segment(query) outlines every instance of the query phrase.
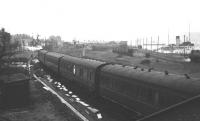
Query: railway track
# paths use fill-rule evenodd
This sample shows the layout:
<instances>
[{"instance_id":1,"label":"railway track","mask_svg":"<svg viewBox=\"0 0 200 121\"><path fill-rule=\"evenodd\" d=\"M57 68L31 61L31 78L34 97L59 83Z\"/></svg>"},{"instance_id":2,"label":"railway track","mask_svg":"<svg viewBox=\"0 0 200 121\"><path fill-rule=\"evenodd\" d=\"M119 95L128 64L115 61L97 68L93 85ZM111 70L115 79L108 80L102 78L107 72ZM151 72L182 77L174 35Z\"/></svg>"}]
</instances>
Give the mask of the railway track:
<instances>
[{"instance_id":1,"label":"railway track","mask_svg":"<svg viewBox=\"0 0 200 121\"><path fill-rule=\"evenodd\" d=\"M81 120L85 121L89 121L89 119L88 119L84 116L71 105L66 101L65 100L58 92L56 92L54 88L47 83L42 79L34 74L33 73L33 77L43 85L45 89L49 91L58 97L61 101L63 103L73 111Z\"/></svg>"},{"instance_id":2,"label":"railway track","mask_svg":"<svg viewBox=\"0 0 200 121\"><path fill-rule=\"evenodd\" d=\"M198 79L188 77L187 75L183 75L169 74L166 71L165 73L153 70L146 70L141 68L116 64L109 63L87 59L79 58L48 51L42 50L38 52L38 57L42 65L54 73L55 76L55 80L59 79L59 81L68 86L70 84L73 90L73 87L80 92L85 92L85 90L88 90L88 95L80 99L85 99L88 104L92 104L92 108L93 107L99 106L94 103L99 101L91 98L96 94L96 96L101 97L112 102L115 102L124 107L135 112L135 116L122 116L126 118L119 121L131 120L135 119L140 113L143 115L148 115L184 100L199 93L200 92L199 88L200 84ZM110 107L113 108L108 110L110 111L103 110L103 117L107 116L110 117L113 113L119 111L114 108ZM104 103L98 103L101 105L96 109L102 109ZM127 113L118 113L114 116L121 116L121 114L129 114ZM59 78L60 76L64 77L63 81ZM78 84L72 86L71 83ZM111 114L107 113L111 112ZM130 119L126 119L127 117Z\"/></svg>"},{"instance_id":3,"label":"railway track","mask_svg":"<svg viewBox=\"0 0 200 121\"><path fill-rule=\"evenodd\" d=\"M43 85L45 89L49 91L57 97L63 103L80 119L84 121L134 121L141 117L139 116L137 112L133 112L126 109L117 104L111 102L101 98L88 98L88 95L83 93L82 91L74 90L73 87L77 85L68 85L66 84L64 85L60 83L60 79L61 80L65 78L59 78L54 75L55 76L49 76L53 73L45 72L45 71L41 73L47 73L42 75L35 73L34 72L33 77L37 80ZM43 77L48 77L46 78L41 78Z\"/></svg>"},{"instance_id":4,"label":"railway track","mask_svg":"<svg viewBox=\"0 0 200 121\"><path fill-rule=\"evenodd\" d=\"M87 121L134 121L139 119L143 116L139 115L139 113L130 111L121 107L118 105L100 98L91 98L87 96L89 95L85 95L84 91L80 90L81 89L75 90L73 90L78 88L75 85L70 85L66 83L71 81L64 78L61 78L52 73L47 70L43 71L45 70L39 66L36 68L39 63L36 63L33 67L32 65L33 71L35 73L32 73L34 78L43 85L45 90L49 91L53 94L75 114L80 120ZM65 84L62 82L66 82ZM72 87L76 87L77 88L74 88Z\"/></svg>"},{"instance_id":5,"label":"railway track","mask_svg":"<svg viewBox=\"0 0 200 121\"><path fill-rule=\"evenodd\" d=\"M49 77L48 79L42 78L38 76L35 74L33 74L33 77L39 82L43 85L45 90L49 91L53 94L64 104L80 119L84 121L94 121L101 120L101 115L98 111L91 107L87 104L81 101L80 100L77 96L72 94L72 92L65 88L65 86L60 84L59 82L55 81L53 82Z\"/></svg>"},{"instance_id":6,"label":"railway track","mask_svg":"<svg viewBox=\"0 0 200 121\"><path fill-rule=\"evenodd\" d=\"M82 90L77 91L70 88L76 85L71 85L65 84L67 85L60 84L61 80L67 80L63 78L56 77L55 74L49 73L48 69L44 71L40 66L37 60L30 60L33 59L29 54L24 55L22 54L16 56L15 54L13 57L18 58L20 59L13 59L17 64L20 63L24 61L30 61L26 64L28 64L28 66L25 64L27 67L27 72L28 70L30 75L31 74L35 80L43 85L44 89L52 93L56 97L69 109L74 113L75 117L78 117L80 120L87 121L134 121L138 118L137 113L127 110L120 106L109 101L105 100L101 98L89 98L84 94ZM12 59L9 55L9 60ZM34 65L29 65L32 64ZM39 74L38 72L39 69Z\"/></svg>"},{"instance_id":7,"label":"railway track","mask_svg":"<svg viewBox=\"0 0 200 121\"><path fill-rule=\"evenodd\" d=\"M157 53L151 52L153 53L150 53L151 56L155 58L160 59L167 61L169 61L177 63L185 62L185 58L180 56L181 57L177 57L172 55L167 54Z\"/></svg>"}]
</instances>

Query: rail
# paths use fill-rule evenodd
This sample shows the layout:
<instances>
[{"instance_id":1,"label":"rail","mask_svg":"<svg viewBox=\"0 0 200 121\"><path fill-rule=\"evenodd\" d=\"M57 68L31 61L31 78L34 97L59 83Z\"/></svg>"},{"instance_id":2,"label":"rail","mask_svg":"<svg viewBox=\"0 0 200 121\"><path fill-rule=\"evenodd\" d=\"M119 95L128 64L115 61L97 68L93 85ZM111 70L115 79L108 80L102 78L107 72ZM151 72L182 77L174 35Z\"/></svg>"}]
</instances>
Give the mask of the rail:
<instances>
[{"instance_id":1,"label":"rail","mask_svg":"<svg viewBox=\"0 0 200 121\"><path fill-rule=\"evenodd\" d=\"M59 94L46 84L39 78L34 74L33 73L33 77L43 85L45 86L48 91L50 91L50 92L58 97L62 103L63 103L73 111L75 115L76 114L81 120L86 121L90 121L84 116L70 104L66 101L64 101L66 100L62 98Z\"/></svg>"},{"instance_id":2,"label":"rail","mask_svg":"<svg viewBox=\"0 0 200 121\"><path fill-rule=\"evenodd\" d=\"M198 96L195 96L185 100L173 105L161 110L150 115L149 115L137 120L138 121L149 121L147 120L158 115L166 112L174 109L175 108L179 107L194 100L200 98L200 95L196 95Z\"/></svg>"}]
</instances>

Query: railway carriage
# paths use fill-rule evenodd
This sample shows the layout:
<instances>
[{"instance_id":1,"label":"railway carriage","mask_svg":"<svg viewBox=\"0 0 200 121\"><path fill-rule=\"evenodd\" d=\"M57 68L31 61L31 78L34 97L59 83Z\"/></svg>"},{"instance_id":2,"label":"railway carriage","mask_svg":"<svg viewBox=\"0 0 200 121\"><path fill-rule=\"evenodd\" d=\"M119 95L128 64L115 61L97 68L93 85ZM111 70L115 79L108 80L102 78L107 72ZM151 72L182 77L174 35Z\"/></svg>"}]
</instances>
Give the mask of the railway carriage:
<instances>
[{"instance_id":1,"label":"railway carriage","mask_svg":"<svg viewBox=\"0 0 200 121\"><path fill-rule=\"evenodd\" d=\"M45 54L45 63L44 61L45 65L46 66L52 71L56 73L59 73L59 69L60 65L59 67L60 59L65 56L62 54L51 52L49 52Z\"/></svg>"},{"instance_id":2,"label":"railway carriage","mask_svg":"<svg viewBox=\"0 0 200 121\"><path fill-rule=\"evenodd\" d=\"M200 90L200 84L198 80L192 79L188 79L184 76L174 75L172 74L168 75L164 73L155 71L150 71L139 68L135 69L132 67L127 66L123 66L115 64L116 65L107 65L102 68L100 72L100 95L113 101L118 103L123 106L130 109L134 109L145 114L149 114L177 103L182 101L192 96L199 94Z\"/></svg>"},{"instance_id":3,"label":"railway carriage","mask_svg":"<svg viewBox=\"0 0 200 121\"><path fill-rule=\"evenodd\" d=\"M171 74L138 68L134 67L118 65L119 64L111 64L99 61L74 57L66 55L51 52L43 51L43 50L38 53L39 60L46 66L53 71L87 88L89 91L98 93L101 96L132 110L132 109L142 113L143 114L150 114L154 112L165 108L169 106L180 102L186 99L199 94L200 92L200 79L189 78L188 76Z\"/></svg>"},{"instance_id":4,"label":"railway carriage","mask_svg":"<svg viewBox=\"0 0 200 121\"><path fill-rule=\"evenodd\" d=\"M38 53L38 58L41 63L44 64L45 60L45 54L49 52L45 50L39 50Z\"/></svg>"},{"instance_id":5,"label":"railway carriage","mask_svg":"<svg viewBox=\"0 0 200 121\"><path fill-rule=\"evenodd\" d=\"M92 60L80 58L68 56L67 55L61 59L60 64L60 74L65 77L69 79L75 80L77 82L85 87L87 87L89 91L94 91L95 87L96 71L98 67L99 66L104 63L105 62L103 62Z\"/></svg>"}]
</instances>

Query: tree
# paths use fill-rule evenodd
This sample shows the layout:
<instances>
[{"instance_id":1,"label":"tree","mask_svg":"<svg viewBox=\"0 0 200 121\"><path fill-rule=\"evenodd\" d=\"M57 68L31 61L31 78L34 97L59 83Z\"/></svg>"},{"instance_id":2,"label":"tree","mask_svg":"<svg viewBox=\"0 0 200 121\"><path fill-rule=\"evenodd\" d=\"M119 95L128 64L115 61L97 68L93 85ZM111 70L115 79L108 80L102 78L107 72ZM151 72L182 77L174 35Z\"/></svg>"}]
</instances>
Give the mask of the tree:
<instances>
[{"instance_id":1,"label":"tree","mask_svg":"<svg viewBox=\"0 0 200 121\"><path fill-rule=\"evenodd\" d=\"M42 43L41 40L40 41L39 36L41 35L37 34L37 38L36 39L32 39L32 40L29 44L29 45L34 46L42 45L40 44Z\"/></svg>"},{"instance_id":2,"label":"tree","mask_svg":"<svg viewBox=\"0 0 200 121\"><path fill-rule=\"evenodd\" d=\"M2 45L1 49L2 47L1 52L1 53L5 53L6 49L9 49L11 36L10 33L4 31L6 30L3 28L0 30L0 42L2 43L1 47Z\"/></svg>"},{"instance_id":3,"label":"tree","mask_svg":"<svg viewBox=\"0 0 200 121\"><path fill-rule=\"evenodd\" d=\"M19 41L14 41L14 42L10 44L10 48L13 50L15 50L22 45L20 43Z\"/></svg>"},{"instance_id":4,"label":"tree","mask_svg":"<svg viewBox=\"0 0 200 121\"><path fill-rule=\"evenodd\" d=\"M41 39L40 41L39 36L41 35L37 34L36 42L36 46L41 45Z\"/></svg>"},{"instance_id":5,"label":"tree","mask_svg":"<svg viewBox=\"0 0 200 121\"><path fill-rule=\"evenodd\" d=\"M63 43L60 36L53 36L53 35L49 37L45 42L45 47L44 48L48 50L52 51L56 48L58 48L64 45L63 44Z\"/></svg>"}]
</instances>

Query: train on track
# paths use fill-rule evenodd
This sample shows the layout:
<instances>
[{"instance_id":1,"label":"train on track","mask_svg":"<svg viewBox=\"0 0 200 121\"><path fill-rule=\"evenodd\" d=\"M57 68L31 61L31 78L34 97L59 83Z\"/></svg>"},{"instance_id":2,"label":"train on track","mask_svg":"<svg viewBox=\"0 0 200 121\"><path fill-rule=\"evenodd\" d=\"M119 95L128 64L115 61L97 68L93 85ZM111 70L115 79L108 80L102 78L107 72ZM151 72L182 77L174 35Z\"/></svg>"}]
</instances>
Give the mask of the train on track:
<instances>
[{"instance_id":1,"label":"train on track","mask_svg":"<svg viewBox=\"0 0 200 121\"><path fill-rule=\"evenodd\" d=\"M74 57L66 55L53 52L48 52L44 50L40 50L38 53L38 57L40 62L52 71L77 83L88 89L90 93L94 93L102 97L112 101L121 105L131 110L137 111L145 115L150 114L165 108L169 106L180 102L186 99L199 94L200 92L200 80L192 78L186 75L180 75L170 74L167 72L160 72L150 69L144 69L136 67L127 66L88 59Z\"/></svg>"}]
</instances>

